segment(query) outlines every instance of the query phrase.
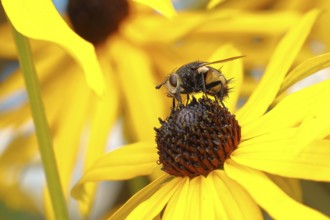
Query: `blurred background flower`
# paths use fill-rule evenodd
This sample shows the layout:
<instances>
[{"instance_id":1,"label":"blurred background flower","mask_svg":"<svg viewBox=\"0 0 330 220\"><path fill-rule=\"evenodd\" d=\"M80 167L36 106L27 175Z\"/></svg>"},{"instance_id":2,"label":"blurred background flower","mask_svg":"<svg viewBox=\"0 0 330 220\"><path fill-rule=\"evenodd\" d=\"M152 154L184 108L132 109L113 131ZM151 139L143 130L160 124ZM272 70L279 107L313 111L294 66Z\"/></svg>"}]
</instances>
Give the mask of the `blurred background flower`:
<instances>
[{"instance_id":1,"label":"blurred background flower","mask_svg":"<svg viewBox=\"0 0 330 220\"><path fill-rule=\"evenodd\" d=\"M66 196L69 198L70 187L76 178L74 173L79 173L88 168L110 145L113 147L136 141L154 140L153 128L158 124L157 119L168 114L171 101L161 92L154 90L154 86L163 80L166 75L183 64L195 60L206 60L218 46L230 42L247 56L244 60L246 75L240 98L242 102L253 91L278 41L289 28L297 22L304 12L314 7L325 9L330 7L327 1L307 1L302 4L298 1L281 1L260 0L246 2L237 0L233 1L178 1L173 2L178 11L176 15L171 14L170 19L139 3L130 1L71 1L67 3L59 1L63 16L68 23L79 35L93 44L105 78L106 90L103 96L98 96L87 86L82 69L66 51L51 43L43 41L31 40L32 48L40 82L47 115L54 141L55 150ZM0 197L10 208L43 211L30 202L31 198L39 197L24 190L30 181L40 189L43 185L43 177L39 176L37 180L31 178L31 167L42 173L37 147L22 78L15 62L17 55L8 24L4 23L0 30L0 55L7 63L1 72L0 85L0 123L1 135L5 141L1 142L0 169ZM326 28L329 13L325 10L316 24L302 51L296 60L297 64L310 57L329 51L329 33ZM95 185L91 184L86 189L89 196L87 200L79 204L82 214L88 215L92 206L101 208L106 202L94 204ZM116 189L107 197L115 197ZM46 201L46 208L50 206ZM94 211L100 213L105 211Z\"/></svg>"}]
</instances>

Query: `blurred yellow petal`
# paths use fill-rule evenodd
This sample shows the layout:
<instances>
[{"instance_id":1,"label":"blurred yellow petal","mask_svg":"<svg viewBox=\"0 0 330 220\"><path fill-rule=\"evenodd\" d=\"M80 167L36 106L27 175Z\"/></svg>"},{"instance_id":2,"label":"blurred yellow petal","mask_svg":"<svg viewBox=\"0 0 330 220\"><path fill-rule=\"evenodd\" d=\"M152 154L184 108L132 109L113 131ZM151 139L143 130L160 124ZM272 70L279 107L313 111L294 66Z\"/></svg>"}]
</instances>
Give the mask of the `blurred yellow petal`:
<instances>
[{"instance_id":1,"label":"blurred yellow petal","mask_svg":"<svg viewBox=\"0 0 330 220\"><path fill-rule=\"evenodd\" d=\"M142 189L131 197L116 213L109 218L110 219L115 219L113 220L121 219L125 219L130 212L138 206L141 202L146 200L154 194L161 186L166 180L170 178L167 174L163 174L163 175Z\"/></svg>"},{"instance_id":2,"label":"blurred yellow petal","mask_svg":"<svg viewBox=\"0 0 330 220\"><path fill-rule=\"evenodd\" d=\"M89 130L89 138L87 142L87 146L86 155L84 163L84 170L90 168L98 157L103 153L107 144L109 134L119 114L119 90L117 85L115 81L113 72L107 64L108 60L106 60L104 54L99 54L99 58L102 69L105 74L106 89L104 95L101 97L97 96L93 96L91 99L93 108L89 114L91 116ZM97 184L93 182L85 183L85 188L86 199L82 201L78 201L80 209L83 214L87 217L94 202L94 198L96 190Z\"/></svg>"},{"instance_id":3,"label":"blurred yellow petal","mask_svg":"<svg viewBox=\"0 0 330 220\"><path fill-rule=\"evenodd\" d=\"M176 11L173 6L171 1L169 0L132 0L134 1L148 6L164 15L169 18L173 18L176 14Z\"/></svg>"},{"instance_id":4,"label":"blurred yellow petal","mask_svg":"<svg viewBox=\"0 0 330 220\"><path fill-rule=\"evenodd\" d=\"M0 56L1 58L12 59L18 59L17 56L17 52L16 47L12 34L9 24L4 23L0 25L0 49Z\"/></svg>"},{"instance_id":5,"label":"blurred yellow petal","mask_svg":"<svg viewBox=\"0 0 330 220\"><path fill-rule=\"evenodd\" d=\"M44 53L39 52L34 56L35 64L36 69L38 74L38 78L41 86L42 86L47 82L49 83L51 77L60 73L63 78L63 71L68 71L63 69L63 64L64 65L71 61L70 57L66 54L58 47L47 42L47 46L43 47ZM5 83L0 82L0 96L4 97L15 92L20 89L25 89L22 73L20 69L16 69L13 73L9 75L5 82ZM52 54L52 56L48 56L48 54ZM61 79L56 78L56 81ZM60 62L62 65L58 65Z\"/></svg>"},{"instance_id":6,"label":"blurred yellow petal","mask_svg":"<svg viewBox=\"0 0 330 220\"><path fill-rule=\"evenodd\" d=\"M267 174L267 176L287 194L294 199L300 202L303 202L302 188L301 187L300 180L298 179L282 177L277 175Z\"/></svg>"},{"instance_id":7,"label":"blurred yellow petal","mask_svg":"<svg viewBox=\"0 0 330 220\"><path fill-rule=\"evenodd\" d=\"M326 53L312 58L302 63L289 73L284 80L281 86L279 93L281 93L297 82L305 78L310 75L315 73L325 68L330 66L330 53Z\"/></svg>"},{"instance_id":8,"label":"blurred yellow petal","mask_svg":"<svg viewBox=\"0 0 330 220\"><path fill-rule=\"evenodd\" d=\"M250 195L240 186L236 182L229 178L225 172L221 170L215 170L212 174L214 186L217 192L217 196L222 200L223 208L219 211L226 215L228 219L263 219L260 209Z\"/></svg>"},{"instance_id":9,"label":"blurred yellow petal","mask_svg":"<svg viewBox=\"0 0 330 220\"><path fill-rule=\"evenodd\" d=\"M85 106L88 106L90 96L90 90L86 87L82 86L84 83L83 75L75 74L76 77L70 77L71 82L66 82L70 85L66 88L62 88L62 90L67 89L66 97L61 97L64 101L64 106L56 122L59 123L53 134L54 150L60 176L61 183L63 189L67 189L64 192L65 197L68 198L72 175L78 154L81 134L88 110ZM49 194L45 193L45 203L46 214L49 220L53 218L53 212ZM83 106L78 112L75 106Z\"/></svg>"},{"instance_id":10,"label":"blurred yellow petal","mask_svg":"<svg viewBox=\"0 0 330 220\"><path fill-rule=\"evenodd\" d=\"M299 146L295 146L295 142L294 138L288 136L287 140L277 141L274 140L269 142L254 143L252 147L246 147L238 148L231 156L232 160L236 161L237 163L278 175L295 178L308 179L318 181L330 181L330 161L328 158L330 154L330 140L316 140L303 148L300 149Z\"/></svg>"},{"instance_id":11,"label":"blurred yellow petal","mask_svg":"<svg viewBox=\"0 0 330 220\"><path fill-rule=\"evenodd\" d=\"M240 34L244 34L245 37L250 35L255 36L266 37L275 36L285 32L299 21L300 16L297 12L289 11L270 11L266 13L253 13L246 11L222 10L214 11L216 12L213 17L209 16L207 20L205 20L202 26L198 27L195 34L197 35L202 34L218 34L222 33L224 38L228 37L228 34L236 35ZM229 15L220 20L221 17L217 18L221 13L225 13ZM240 35L238 39L244 40ZM212 14L211 10L208 14ZM220 21L222 25L218 25Z\"/></svg>"},{"instance_id":12,"label":"blurred yellow petal","mask_svg":"<svg viewBox=\"0 0 330 220\"><path fill-rule=\"evenodd\" d=\"M319 212L301 204L290 197L271 181L266 175L259 171L243 166L241 166L229 159L225 164L225 170L228 176L245 188L248 192L255 200L269 215L275 219L329 219ZM267 196L265 196L265 192L267 192Z\"/></svg>"},{"instance_id":13,"label":"blurred yellow petal","mask_svg":"<svg viewBox=\"0 0 330 220\"><path fill-rule=\"evenodd\" d=\"M126 219L130 219L134 220L139 219L152 219L160 213L166 205L169 200L176 191L181 189L185 182L183 178L173 178L173 179L166 183L156 192L149 198L141 203L130 213L129 214Z\"/></svg>"},{"instance_id":14,"label":"blurred yellow petal","mask_svg":"<svg viewBox=\"0 0 330 220\"><path fill-rule=\"evenodd\" d=\"M229 110L231 112L235 112L236 106L239 96L241 87L243 80L243 68L242 59L245 59L243 58L219 64L213 66L218 67L220 66L221 70L222 74L223 73L227 80L231 79L232 84L234 80L235 87L230 91L230 94L228 98L224 100L224 102L226 106ZM237 50L234 46L230 44L226 44L226 45L219 47L212 55L209 59L208 61L210 62L236 56L242 55L240 51Z\"/></svg>"},{"instance_id":15,"label":"blurred yellow petal","mask_svg":"<svg viewBox=\"0 0 330 220\"><path fill-rule=\"evenodd\" d=\"M166 207L164 214L163 219L185 219L184 216L185 215L186 199L188 194L189 184L189 178L184 178L183 181L184 182L180 190L177 190L173 195Z\"/></svg>"},{"instance_id":16,"label":"blurred yellow petal","mask_svg":"<svg viewBox=\"0 0 330 220\"><path fill-rule=\"evenodd\" d=\"M292 64L310 31L320 12L319 10L313 10L308 13L284 36L274 52L262 79L258 86L245 104L237 113L237 117L240 122L240 126L244 126L257 118L265 112L274 99L286 74L290 68Z\"/></svg>"},{"instance_id":17,"label":"blurred yellow petal","mask_svg":"<svg viewBox=\"0 0 330 220\"><path fill-rule=\"evenodd\" d=\"M211 9L223 2L225 1L223 0L210 0L208 4L207 5L207 9Z\"/></svg>"},{"instance_id":18,"label":"blurred yellow petal","mask_svg":"<svg viewBox=\"0 0 330 220\"><path fill-rule=\"evenodd\" d=\"M30 38L48 41L55 43L61 46L71 54L82 67L85 73L87 82L90 87L99 94L103 93L105 85L104 86L103 77L100 67L98 63L94 48L91 44L79 37L76 33L72 31L59 14L50 0L18 0L14 1L8 0L3 0L2 3L6 13L9 19L17 31Z\"/></svg>"},{"instance_id":19,"label":"blurred yellow petal","mask_svg":"<svg viewBox=\"0 0 330 220\"><path fill-rule=\"evenodd\" d=\"M154 78L154 74L151 61L145 52L133 46L127 41L118 38L111 48L111 55L114 60L121 65L116 65L115 71L121 74L117 74L125 96L126 112L125 112L129 118L129 131L132 138L139 141L154 140L154 132L153 127L159 127L158 117L162 117L169 111L166 107L164 102L162 102L166 97L155 89L157 82Z\"/></svg>"},{"instance_id":20,"label":"blurred yellow petal","mask_svg":"<svg viewBox=\"0 0 330 220\"><path fill-rule=\"evenodd\" d=\"M330 92L330 79L322 82L308 87L293 93L285 97L272 109L264 115L256 119L253 123L249 123L242 127L242 137L246 139L263 134L269 132L275 131L282 128L286 128L295 126L303 121L308 115L312 113L312 109L314 109L317 102L322 102ZM328 103L322 103L325 105Z\"/></svg>"},{"instance_id":21,"label":"blurred yellow petal","mask_svg":"<svg viewBox=\"0 0 330 220\"><path fill-rule=\"evenodd\" d=\"M143 175L147 175L151 173L153 168L157 166L158 155L157 152L157 148L155 147L153 142L138 142L138 143L127 145L106 154L105 154L97 160L96 160L95 164L86 171L83 176L75 186L71 194L76 198L81 198L85 190L83 185L87 182L91 182L103 180L120 180L129 179L134 177Z\"/></svg>"}]
</instances>

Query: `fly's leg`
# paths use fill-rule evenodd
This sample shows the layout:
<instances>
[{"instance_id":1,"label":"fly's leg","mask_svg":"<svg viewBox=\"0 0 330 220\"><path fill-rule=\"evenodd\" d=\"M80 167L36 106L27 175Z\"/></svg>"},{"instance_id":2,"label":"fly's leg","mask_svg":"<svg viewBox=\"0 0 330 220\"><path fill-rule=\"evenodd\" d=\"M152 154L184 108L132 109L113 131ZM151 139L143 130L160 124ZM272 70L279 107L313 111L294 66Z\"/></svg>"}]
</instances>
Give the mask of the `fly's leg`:
<instances>
[{"instance_id":1,"label":"fly's leg","mask_svg":"<svg viewBox=\"0 0 330 220\"><path fill-rule=\"evenodd\" d=\"M206 85L204 77L204 73L201 73L201 78L202 76L201 80L202 78L202 86L203 92L206 97L207 98L208 98L207 94Z\"/></svg>"},{"instance_id":2,"label":"fly's leg","mask_svg":"<svg viewBox=\"0 0 330 220\"><path fill-rule=\"evenodd\" d=\"M190 98L189 94L187 94L186 105L189 103Z\"/></svg>"}]
</instances>

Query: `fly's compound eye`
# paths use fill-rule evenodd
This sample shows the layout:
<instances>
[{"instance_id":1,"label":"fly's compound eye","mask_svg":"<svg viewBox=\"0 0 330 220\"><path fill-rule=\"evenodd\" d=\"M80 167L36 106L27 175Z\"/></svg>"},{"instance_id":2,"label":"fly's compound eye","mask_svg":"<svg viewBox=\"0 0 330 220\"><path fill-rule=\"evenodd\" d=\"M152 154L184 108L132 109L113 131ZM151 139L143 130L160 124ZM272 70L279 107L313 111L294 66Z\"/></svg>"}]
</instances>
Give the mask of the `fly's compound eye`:
<instances>
[{"instance_id":1,"label":"fly's compound eye","mask_svg":"<svg viewBox=\"0 0 330 220\"><path fill-rule=\"evenodd\" d=\"M170 74L169 80L169 84L173 87L177 87L178 82L177 77L176 75L172 74L171 76Z\"/></svg>"},{"instance_id":2,"label":"fly's compound eye","mask_svg":"<svg viewBox=\"0 0 330 220\"><path fill-rule=\"evenodd\" d=\"M179 92L179 90L181 83L180 79L178 75L174 73L175 74L170 75L165 85L168 89L170 95L171 95L175 94Z\"/></svg>"}]
</instances>

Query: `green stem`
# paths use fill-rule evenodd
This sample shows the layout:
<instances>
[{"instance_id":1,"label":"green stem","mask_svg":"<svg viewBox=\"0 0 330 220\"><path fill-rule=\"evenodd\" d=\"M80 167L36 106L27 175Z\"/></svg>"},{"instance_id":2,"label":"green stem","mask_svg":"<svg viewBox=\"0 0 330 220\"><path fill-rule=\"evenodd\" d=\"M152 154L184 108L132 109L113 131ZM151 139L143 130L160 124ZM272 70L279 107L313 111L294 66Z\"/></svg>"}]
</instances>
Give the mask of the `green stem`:
<instances>
[{"instance_id":1,"label":"green stem","mask_svg":"<svg viewBox=\"0 0 330 220\"><path fill-rule=\"evenodd\" d=\"M18 52L19 61L23 74L29 99L37 137L41 157L48 187L52 204L56 219L66 220L69 219L66 204L62 190L54 153L52 141L46 118L43 104L40 93L40 89L32 56L28 39L12 28Z\"/></svg>"}]
</instances>

